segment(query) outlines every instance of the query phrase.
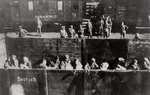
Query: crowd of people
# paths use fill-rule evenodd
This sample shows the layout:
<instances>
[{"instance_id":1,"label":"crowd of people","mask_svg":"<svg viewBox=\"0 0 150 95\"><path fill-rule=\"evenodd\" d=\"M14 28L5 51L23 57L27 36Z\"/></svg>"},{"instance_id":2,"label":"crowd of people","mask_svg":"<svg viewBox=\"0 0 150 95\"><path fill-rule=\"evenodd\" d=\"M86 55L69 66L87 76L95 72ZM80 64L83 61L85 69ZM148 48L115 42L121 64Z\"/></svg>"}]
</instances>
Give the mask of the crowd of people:
<instances>
[{"instance_id":1,"label":"crowd of people","mask_svg":"<svg viewBox=\"0 0 150 95\"><path fill-rule=\"evenodd\" d=\"M98 65L95 58L92 58L90 63L87 63L84 68L85 69L93 69L108 70L119 70L123 71L130 70L150 70L150 58L145 57L142 61L139 61L136 59L135 58L131 60L127 59L122 58L124 57L119 57L119 58L111 60L112 61L104 61L99 64Z\"/></svg>"},{"instance_id":2,"label":"crowd of people","mask_svg":"<svg viewBox=\"0 0 150 95\"><path fill-rule=\"evenodd\" d=\"M60 33L60 37L63 38L85 38L85 34L87 34L88 38L92 38L93 36L94 30L93 32L94 28L93 30L93 24L91 20L89 19L87 22L86 27L84 27L81 23L79 26L78 32L77 30L76 32L73 26L74 25L70 25L70 28L68 30L70 31L67 31L66 27L64 26L61 27ZM102 37L102 38L106 38L110 37L112 30L112 23L113 25L112 20L110 16L105 17L104 15L97 21L98 27L99 28L97 33L95 34L97 34L97 38ZM124 24L126 23L122 22L121 25L120 38L123 39L124 39L126 35L126 31L128 30L128 26Z\"/></svg>"},{"instance_id":3,"label":"crowd of people","mask_svg":"<svg viewBox=\"0 0 150 95\"><path fill-rule=\"evenodd\" d=\"M8 57L7 58L5 62L4 67L4 68L11 69L28 69L32 68L32 64L28 57L24 56L21 61L19 61L16 55L12 55Z\"/></svg>"},{"instance_id":4,"label":"crowd of people","mask_svg":"<svg viewBox=\"0 0 150 95\"><path fill-rule=\"evenodd\" d=\"M15 55L10 55L6 60L4 66L4 68L9 69L27 69L38 68L43 69L64 70L103 70L101 71L110 70L119 70L123 71L130 70L150 70L150 58L146 57L141 61L136 60L138 59L133 59L129 61L130 60L125 59L122 57L116 58L118 59L114 59L110 61L108 61L104 60L99 63L94 57L90 59L90 60L85 63L87 64L83 64L79 58L75 58L71 59L69 55L65 55L62 57L56 56L58 57L53 58L53 59L49 57L44 57L39 60L36 64L32 64L29 58L26 56L23 57L22 60L18 60L17 56Z\"/></svg>"},{"instance_id":5,"label":"crowd of people","mask_svg":"<svg viewBox=\"0 0 150 95\"><path fill-rule=\"evenodd\" d=\"M86 25L87 26L83 26L81 23L78 28L79 29L74 29L74 26L72 25L71 24L69 29L66 29L66 26L61 26L60 33L60 38L73 38L71 39L78 38L85 38L85 35L89 37L87 38L91 38L93 37L95 32L93 28L95 28L92 26L94 26L93 22L89 19L88 18ZM113 26L112 20L110 16L107 16L107 17L103 15L104 16L100 17L101 18L97 20L98 30L96 34L97 36L97 38L106 38L110 37L112 30L112 24ZM36 17L37 21L36 19L37 25L37 32L39 35L40 36L41 36L43 24L42 21L39 16ZM125 38L126 34L127 29L128 31L128 26L124 24L126 23L122 22L121 25L120 37L121 39ZM24 37L29 33L25 28L24 30L23 26L19 26L18 32L16 33L20 36L18 37Z\"/></svg>"}]
</instances>

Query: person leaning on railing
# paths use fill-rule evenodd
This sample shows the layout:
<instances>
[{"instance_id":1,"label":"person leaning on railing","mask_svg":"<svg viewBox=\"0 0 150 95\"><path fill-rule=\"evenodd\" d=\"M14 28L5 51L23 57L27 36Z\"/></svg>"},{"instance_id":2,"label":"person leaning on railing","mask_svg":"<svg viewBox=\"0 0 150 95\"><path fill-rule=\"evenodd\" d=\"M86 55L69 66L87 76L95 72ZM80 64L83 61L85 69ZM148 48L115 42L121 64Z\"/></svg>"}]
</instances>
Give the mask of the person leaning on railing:
<instances>
[{"instance_id":1,"label":"person leaning on railing","mask_svg":"<svg viewBox=\"0 0 150 95\"><path fill-rule=\"evenodd\" d=\"M9 69L10 68L12 64L11 65L12 61L11 63L11 57L9 55L5 61L4 66L5 69Z\"/></svg>"},{"instance_id":2,"label":"person leaning on railing","mask_svg":"<svg viewBox=\"0 0 150 95\"><path fill-rule=\"evenodd\" d=\"M103 71L108 70L109 66L109 63L107 62L103 62L100 67L100 70L105 70Z\"/></svg>"},{"instance_id":3,"label":"person leaning on railing","mask_svg":"<svg viewBox=\"0 0 150 95\"><path fill-rule=\"evenodd\" d=\"M28 57L24 56L23 59L23 61L20 65L20 69L31 69L32 67L31 62Z\"/></svg>"},{"instance_id":4,"label":"person leaning on railing","mask_svg":"<svg viewBox=\"0 0 150 95\"><path fill-rule=\"evenodd\" d=\"M130 65L126 68L129 70L140 70L140 65L139 67L138 60L137 59L133 59L133 62L129 64Z\"/></svg>"},{"instance_id":5,"label":"person leaning on railing","mask_svg":"<svg viewBox=\"0 0 150 95\"><path fill-rule=\"evenodd\" d=\"M142 69L146 70L150 70L150 62L149 58L145 57L143 62L144 68Z\"/></svg>"},{"instance_id":6,"label":"person leaning on railing","mask_svg":"<svg viewBox=\"0 0 150 95\"><path fill-rule=\"evenodd\" d=\"M47 63L47 62L46 58L43 58L41 63L40 64L38 68L42 68L47 69L48 68Z\"/></svg>"},{"instance_id":7,"label":"person leaning on railing","mask_svg":"<svg viewBox=\"0 0 150 95\"><path fill-rule=\"evenodd\" d=\"M71 59L70 59L69 55L65 55L65 62L64 60L65 66L65 70L73 70L73 67L71 63Z\"/></svg>"},{"instance_id":8,"label":"person leaning on railing","mask_svg":"<svg viewBox=\"0 0 150 95\"><path fill-rule=\"evenodd\" d=\"M94 58L92 58L91 61L91 69L99 69L99 65L96 63L96 59Z\"/></svg>"},{"instance_id":9,"label":"person leaning on railing","mask_svg":"<svg viewBox=\"0 0 150 95\"><path fill-rule=\"evenodd\" d=\"M12 56L8 56L4 64L4 68L7 69L19 69L19 62L16 55L10 55Z\"/></svg>"},{"instance_id":10,"label":"person leaning on railing","mask_svg":"<svg viewBox=\"0 0 150 95\"><path fill-rule=\"evenodd\" d=\"M76 58L75 61L75 65L76 65L75 69L78 70L83 70L83 66L78 58Z\"/></svg>"}]
</instances>

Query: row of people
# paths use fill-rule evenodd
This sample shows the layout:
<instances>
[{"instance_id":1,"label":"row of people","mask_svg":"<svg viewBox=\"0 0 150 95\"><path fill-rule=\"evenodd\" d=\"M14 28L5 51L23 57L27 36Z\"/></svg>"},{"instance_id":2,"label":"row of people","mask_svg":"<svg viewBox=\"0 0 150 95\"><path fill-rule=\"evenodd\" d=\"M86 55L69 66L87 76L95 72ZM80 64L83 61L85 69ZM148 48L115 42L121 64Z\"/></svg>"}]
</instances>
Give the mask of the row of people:
<instances>
[{"instance_id":1,"label":"row of people","mask_svg":"<svg viewBox=\"0 0 150 95\"><path fill-rule=\"evenodd\" d=\"M69 31L68 33L66 29L65 26L62 26L60 32L60 37L63 38L84 38L86 33L88 37L88 38L92 38L93 36L93 25L91 21L92 20L88 20L87 25L86 23L86 27L83 28L83 24L82 26L81 24L78 30L79 31L75 31L75 28L74 30L73 25L70 25ZM98 19L98 29L99 27L97 34L97 38L102 37L102 38L106 38L110 37L112 30L112 24L113 24L110 16L106 17L104 16L103 15L99 21ZM124 39L126 35L126 31L128 30L128 26L124 24L126 23L122 22L121 25L120 38L123 39Z\"/></svg>"},{"instance_id":2,"label":"row of people","mask_svg":"<svg viewBox=\"0 0 150 95\"><path fill-rule=\"evenodd\" d=\"M62 26L62 29L60 31L60 37L63 38L74 38L72 39L77 38L84 38L84 28L83 28L81 24L80 27L80 28L78 32L76 32L72 24L71 26L70 24L69 33L66 32L66 30L65 26ZM19 32L16 33L20 36L18 37L25 37L28 33L28 31L21 26L19 26ZM101 25L100 28L98 35L99 33L98 37L99 39L99 35L104 36L104 38L105 38L109 37L106 35L111 35L111 31L109 32L104 32L104 31ZM128 29L128 26L125 25L123 21L122 23L122 32L120 33L121 37L121 38L125 38L126 33L126 29ZM134 37L135 40L140 40L141 38L139 33L136 33ZM108 29L111 30L111 28Z\"/></svg>"},{"instance_id":3,"label":"row of people","mask_svg":"<svg viewBox=\"0 0 150 95\"><path fill-rule=\"evenodd\" d=\"M22 61L18 60L18 59L16 55L13 55L9 56L6 60L4 64L4 68L9 69L25 69L38 68L53 69L60 69L71 70L76 68L76 69L80 69L81 71L82 65L79 59L77 58L74 60L75 65L74 63L75 68L72 66L72 64L73 60L72 62L70 58L68 55L65 55L63 59L60 60L59 56L58 58L57 56L56 60L52 60L52 59L48 57L44 57L40 60L39 60L37 64L32 64L28 57L24 56L21 60Z\"/></svg>"},{"instance_id":4,"label":"row of people","mask_svg":"<svg viewBox=\"0 0 150 95\"><path fill-rule=\"evenodd\" d=\"M112 23L113 25L112 20L110 16L105 17L104 15L100 18L101 19L97 21L98 23L98 29L99 27L97 35L98 39L100 35L102 37L104 38L108 38L111 34L112 28ZM66 30L64 25L63 27L62 25L60 32L60 37L63 38L83 38L85 34L84 31L85 33L85 27L84 29L82 25L78 25L80 26L77 32L75 30L73 26L74 25L70 25L69 32L68 34ZM91 21L92 20L88 20L86 26L86 33L88 37L88 38L92 38L93 34L93 25ZM126 23L122 22L121 25L121 29L122 31L120 32L121 38L125 38L126 32L126 31L128 28L128 26L124 24ZM37 31L40 35L40 37L42 32L41 29L43 25L41 20L39 16L35 17L37 18ZM19 26L19 31L18 33L19 37L25 37L27 35L28 31L21 26Z\"/></svg>"},{"instance_id":5,"label":"row of people","mask_svg":"<svg viewBox=\"0 0 150 95\"><path fill-rule=\"evenodd\" d=\"M99 29L97 30L99 30L97 34L99 34L97 35L105 38L107 38L111 35L112 25L112 21L110 17L111 16L106 17L103 15L98 22Z\"/></svg>"},{"instance_id":6,"label":"row of people","mask_svg":"<svg viewBox=\"0 0 150 95\"><path fill-rule=\"evenodd\" d=\"M54 69L71 70L75 70L73 69L80 70L84 70L82 69L88 70L92 69L107 70L150 70L150 58L145 57L142 62L138 62L138 60L136 59L134 59L130 62L121 57L117 59L118 60L113 63L108 61L102 61L101 64L98 64L97 60L94 57L90 59L91 60L85 63L87 64L83 65L81 62L79 58L74 58L74 60L73 60L68 56L70 55L66 55L62 58L61 59L58 55L56 59L52 60L51 58L47 57L42 58L38 63L33 66L33 65L29 59L28 57L24 56L22 59L22 61L18 61L17 56L15 55L10 55L12 56L8 57L4 65L4 68L11 69L26 69L37 68L50 69ZM142 64L139 64L140 63Z\"/></svg>"},{"instance_id":7,"label":"row of people","mask_svg":"<svg viewBox=\"0 0 150 95\"><path fill-rule=\"evenodd\" d=\"M52 61L51 59L47 58L43 58L40 63L36 68L52 69L58 69L67 70L71 70L75 69L78 70L82 70L82 65L79 59L78 58L74 58L76 59L72 61L69 56L70 55L65 55L63 59L61 59L57 56L56 60Z\"/></svg>"},{"instance_id":8,"label":"row of people","mask_svg":"<svg viewBox=\"0 0 150 95\"><path fill-rule=\"evenodd\" d=\"M32 66L31 62L28 57L25 56L23 57L21 62L20 63L16 55L12 55L8 57L5 62L4 67L4 68L11 69L27 69L32 68Z\"/></svg>"},{"instance_id":9,"label":"row of people","mask_svg":"<svg viewBox=\"0 0 150 95\"><path fill-rule=\"evenodd\" d=\"M91 61L92 62L91 65L88 63L85 65L85 69L93 69L108 70L124 70L122 71L127 70L150 70L150 58L144 57L146 58L142 58L144 59L140 62L136 59L132 59L131 61L125 60L125 59L121 57L116 60L118 61L115 61L115 63L105 61L100 64L101 65L97 64L97 63L95 58L92 58Z\"/></svg>"},{"instance_id":10,"label":"row of people","mask_svg":"<svg viewBox=\"0 0 150 95\"><path fill-rule=\"evenodd\" d=\"M79 32L76 32L73 26L74 25L70 25L69 32L66 31L66 27L64 26L61 27L60 34L60 38L74 38L72 39L77 38L83 38L84 36L84 29L81 24L80 27L78 31Z\"/></svg>"},{"instance_id":11,"label":"row of people","mask_svg":"<svg viewBox=\"0 0 150 95\"><path fill-rule=\"evenodd\" d=\"M111 34L112 30L112 23L113 25L111 17L109 16L106 17L103 15L98 22L99 30L97 34L99 35L97 36L100 36L104 38L108 38ZM124 24L126 23L122 22L121 21L121 26L120 37L121 39L125 38L126 32L128 30L128 26Z\"/></svg>"},{"instance_id":12,"label":"row of people","mask_svg":"<svg viewBox=\"0 0 150 95\"><path fill-rule=\"evenodd\" d=\"M101 20L98 20L99 29L97 30L99 30L97 34L99 38L99 36L106 38L107 38L111 35L112 29L112 20L110 16L105 17L103 14L101 18L99 19ZM80 38L84 37L84 29L81 24L80 27L77 33L75 31L73 27L73 25L71 25L69 31L70 35L69 36L65 30L65 26L62 26L62 29L60 31L61 38L68 38L66 37L73 38ZM87 31L86 30L88 38L92 38L93 34L93 25L91 20L88 20L86 27ZM41 19L40 16L38 16L36 17L37 27L37 31L41 36L42 31L41 31L43 24ZM127 24L126 26L124 22L122 22L121 25L121 30L120 34L121 38L125 38L126 32L126 31L128 28ZM25 34L28 33L26 32L28 31L25 31L21 33Z\"/></svg>"}]
</instances>

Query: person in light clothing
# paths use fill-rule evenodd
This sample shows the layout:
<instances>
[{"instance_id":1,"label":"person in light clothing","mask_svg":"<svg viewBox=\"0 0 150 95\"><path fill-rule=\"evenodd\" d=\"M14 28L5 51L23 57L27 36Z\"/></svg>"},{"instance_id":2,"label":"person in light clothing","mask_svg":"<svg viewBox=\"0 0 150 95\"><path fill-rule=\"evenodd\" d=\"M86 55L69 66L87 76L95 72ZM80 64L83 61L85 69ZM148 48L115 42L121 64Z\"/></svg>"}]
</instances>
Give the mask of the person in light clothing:
<instances>
[{"instance_id":1,"label":"person in light clothing","mask_svg":"<svg viewBox=\"0 0 150 95\"><path fill-rule=\"evenodd\" d=\"M71 65L71 61L69 57L69 55L65 55L65 62L64 60L65 65L65 69L68 70L73 70L73 66Z\"/></svg>"},{"instance_id":2,"label":"person in light clothing","mask_svg":"<svg viewBox=\"0 0 150 95\"><path fill-rule=\"evenodd\" d=\"M23 69L28 69L32 68L31 63L28 57L24 56L23 59L23 63L20 64L20 68Z\"/></svg>"},{"instance_id":3,"label":"person in light clothing","mask_svg":"<svg viewBox=\"0 0 150 95\"><path fill-rule=\"evenodd\" d=\"M75 38L75 34L77 34L75 32L75 28L74 30L73 25L71 25L69 29L70 37L71 38Z\"/></svg>"},{"instance_id":4,"label":"person in light clothing","mask_svg":"<svg viewBox=\"0 0 150 95\"><path fill-rule=\"evenodd\" d=\"M42 29L41 31L43 24L39 16L37 16L37 31L40 35L42 33Z\"/></svg>"},{"instance_id":5,"label":"person in light clothing","mask_svg":"<svg viewBox=\"0 0 150 95\"><path fill-rule=\"evenodd\" d=\"M109 64L110 63L105 62L104 61L101 65L100 69L103 70L108 70Z\"/></svg>"},{"instance_id":6,"label":"person in light clothing","mask_svg":"<svg viewBox=\"0 0 150 95\"><path fill-rule=\"evenodd\" d=\"M68 36L67 32L66 31L65 26L60 27L62 28L60 31L60 37L63 38L67 38Z\"/></svg>"},{"instance_id":7,"label":"person in light clothing","mask_svg":"<svg viewBox=\"0 0 150 95\"><path fill-rule=\"evenodd\" d=\"M76 70L82 70L83 68L83 67L79 59L77 57L75 60L76 68Z\"/></svg>"}]
</instances>

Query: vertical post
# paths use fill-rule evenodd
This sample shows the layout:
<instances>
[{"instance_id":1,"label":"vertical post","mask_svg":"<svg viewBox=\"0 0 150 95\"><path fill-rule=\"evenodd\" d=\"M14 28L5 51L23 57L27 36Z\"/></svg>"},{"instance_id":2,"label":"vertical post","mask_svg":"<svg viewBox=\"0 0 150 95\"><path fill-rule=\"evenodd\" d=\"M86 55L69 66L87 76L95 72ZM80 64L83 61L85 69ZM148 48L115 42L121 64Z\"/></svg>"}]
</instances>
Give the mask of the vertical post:
<instances>
[{"instance_id":1,"label":"vertical post","mask_svg":"<svg viewBox=\"0 0 150 95\"><path fill-rule=\"evenodd\" d=\"M81 61L83 65L87 64L85 62L87 56L86 53L86 43L85 45L86 40L84 39L82 39L81 42Z\"/></svg>"},{"instance_id":2,"label":"vertical post","mask_svg":"<svg viewBox=\"0 0 150 95\"><path fill-rule=\"evenodd\" d=\"M47 70L44 70L45 76L45 88L46 94L44 95L49 95L48 92L48 87L47 74Z\"/></svg>"}]
</instances>

